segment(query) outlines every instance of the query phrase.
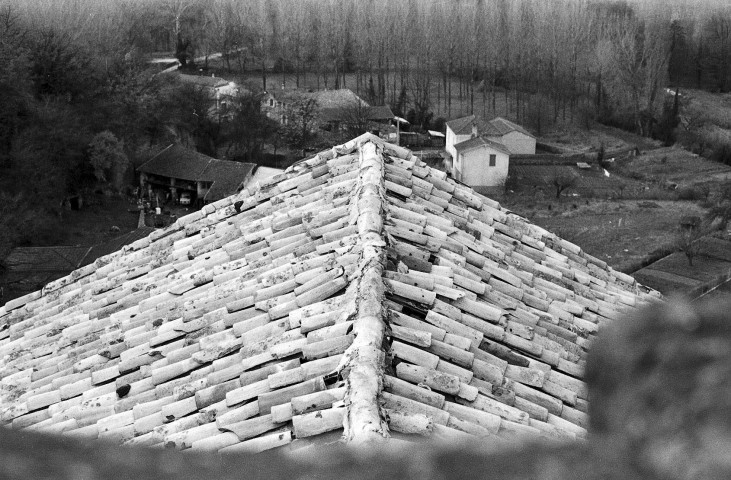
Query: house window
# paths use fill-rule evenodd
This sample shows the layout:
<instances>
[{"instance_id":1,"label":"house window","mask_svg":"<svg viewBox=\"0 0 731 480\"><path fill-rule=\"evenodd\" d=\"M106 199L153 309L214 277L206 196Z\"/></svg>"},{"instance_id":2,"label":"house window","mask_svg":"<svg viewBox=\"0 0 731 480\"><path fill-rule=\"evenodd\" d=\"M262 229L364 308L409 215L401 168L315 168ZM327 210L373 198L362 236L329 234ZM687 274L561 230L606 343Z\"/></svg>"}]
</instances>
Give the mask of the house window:
<instances>
[{"instance_id":1,"label":"house window","mask_svg":"<svg viewBox=\"0 0 731 480\"><path fill-rule=\"evenodd\" d=\"M489 159L489 166L492 167L496 165L496 155L494 154L490 154Z\"/></svg>"},{"instance_id":2,"label":"house window","mask_svg":"<svg viewBox=\"0 0 731 480\"><path fill-rule=\"evenodd\" d=\"M269 101L269 106L272 107L274 106L274 100L270 98Z\"/></svg>"}]
</instances>

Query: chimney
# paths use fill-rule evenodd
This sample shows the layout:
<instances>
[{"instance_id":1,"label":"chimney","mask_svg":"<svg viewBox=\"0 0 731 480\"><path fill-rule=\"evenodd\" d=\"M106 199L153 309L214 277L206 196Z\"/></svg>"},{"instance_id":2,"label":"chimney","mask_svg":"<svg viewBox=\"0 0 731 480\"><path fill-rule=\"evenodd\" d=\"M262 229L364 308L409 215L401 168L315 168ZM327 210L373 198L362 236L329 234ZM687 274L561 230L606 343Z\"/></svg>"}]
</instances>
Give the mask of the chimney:
<instances>
[{"instance_id":1,"label":"chimney","mask_svg":"<svg viewBox=\"0 0 731 480\"><path fill-rule=\"evenodd\" d=\"M478 135L478 131L476 121L473 121L472 126L471 138L476 138Z\"/></svg>"}]
</instances>

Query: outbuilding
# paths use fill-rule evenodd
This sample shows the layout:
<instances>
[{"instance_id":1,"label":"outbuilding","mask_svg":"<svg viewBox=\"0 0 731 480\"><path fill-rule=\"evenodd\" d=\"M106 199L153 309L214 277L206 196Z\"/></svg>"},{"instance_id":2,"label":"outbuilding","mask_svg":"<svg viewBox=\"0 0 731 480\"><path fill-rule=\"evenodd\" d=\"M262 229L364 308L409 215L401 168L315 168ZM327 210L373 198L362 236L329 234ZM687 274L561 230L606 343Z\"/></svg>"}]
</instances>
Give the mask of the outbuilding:
<instances>
[{"instance_id":1,"label":"outbuilding","mask_svg":"<svg viewBox=\"0 0 731 480\"><path fill-rule=\"evenodd\" d=\"M155 191L164 191L163 197L169 197L176 203L183 197L195 205L200 206L233 194L250 179L255 168L255 164L216 159L173 143L136 169L140 172L140 187L152 197Z\"/></svg>"}]
</instances>

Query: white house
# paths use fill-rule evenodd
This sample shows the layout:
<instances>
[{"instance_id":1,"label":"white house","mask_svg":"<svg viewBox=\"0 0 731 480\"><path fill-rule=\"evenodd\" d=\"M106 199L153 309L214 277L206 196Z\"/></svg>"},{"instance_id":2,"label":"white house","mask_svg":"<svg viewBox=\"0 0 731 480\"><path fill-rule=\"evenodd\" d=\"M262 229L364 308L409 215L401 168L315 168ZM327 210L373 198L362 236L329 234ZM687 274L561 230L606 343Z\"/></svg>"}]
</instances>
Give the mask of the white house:
<instances>
[{"instance_id":1,"label":"white house","mask_svg":"<svg viewBox=\"0 0 731 480\"><path fill-rule=\"evenodd\" d=\"M480 132L487 138L501 144L508 148L511 154L526 154L531 155L535 154L536 144L536 138L521 126L501 117L497 117L489 122L484 132Z\"/></svg>"},{"instance_id":2,"label":"white house","mask_svg":"<svg viewBox=\"0 0 731 480\"><path fill-rule=\"evenodd\" d=\"M499 143L490 140L482 136L476 136L454 145L455 154L453 158L452 171L453 178L466 184L482 194L499 193L503 191L508 172L510 153L506 147Z\"/></svg>"},{"instance_id":3,"label":"white house","mask_svg":"<svg viewBox=\"0 0 731 480\"><path fill-rule=\"evenodd\" d=\"M513 154L535 154L536 138L521 126L501 117L497 117L489 122L485 122L479 119L474 114L447 122L445 150L454 158L456 157L455 145L476 136L480 135L505 146Z\"/></svg>"}]
</instances>

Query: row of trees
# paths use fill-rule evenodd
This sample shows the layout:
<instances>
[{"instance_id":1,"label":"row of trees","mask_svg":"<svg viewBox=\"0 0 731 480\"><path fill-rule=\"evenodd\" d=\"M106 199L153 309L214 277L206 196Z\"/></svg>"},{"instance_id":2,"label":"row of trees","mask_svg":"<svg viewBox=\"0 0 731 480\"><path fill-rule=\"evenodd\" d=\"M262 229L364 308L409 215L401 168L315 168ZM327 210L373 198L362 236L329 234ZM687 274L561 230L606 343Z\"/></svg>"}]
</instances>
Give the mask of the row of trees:
<instances>
[{"instance_id":1,"label":"row of trees","mask_svg":"<svg viewBox=\"0 0 731 480\"><path fill-rule=\"evenodd\" d=\"M719 2L639 0L467 0L453 3L440 0L245 0L112 0L102 4L93 0L27 0L14 8L26 19L82 39L98 62L108 62L110 57L173 51L184 66L201 56L203 68L214 54L221 54L222 63L229 72L258 72L264 91L288 80L321 88L349 87L374 104L389 104L404 115L409 109L420 122L432 111L449 118L460 114L506 115L540 129L559 120L598 119L614 123L647 135L654 134L662 115L663 89L667 84L727 91L731 88L731 9Z\"/></svg>"},{"instance_id":2,"label":"row of trees","mask_svg":"<svg viewBox=\"0 0 731 480\"><path fill-rule=\"evenodd\" d=\"M264 91L289 78L271 80L273 72L289 73L297 86L314 83L316 88L349 87L376 103L397 106L406 90L409 106L419 119L432 109L448 117L463 113L506 114L539 128L560 118L588 116L612 121L649 135L662 107L662 89L669 83L727 91L731 86L731 10L719 3L678 0L673 2L613 0L470 0L455 2L436 0L248 0L244 2L233 0L119 0L99 4L90 0L48 2L28 9L37 17L56 18L63 3L66 11L54 21L73 26L104 53L121 49L138 52L173 51L184 65L197 55L206 59L221 51L223 63L229 71L259 71Z\"/></svg>"}]
</instances>

